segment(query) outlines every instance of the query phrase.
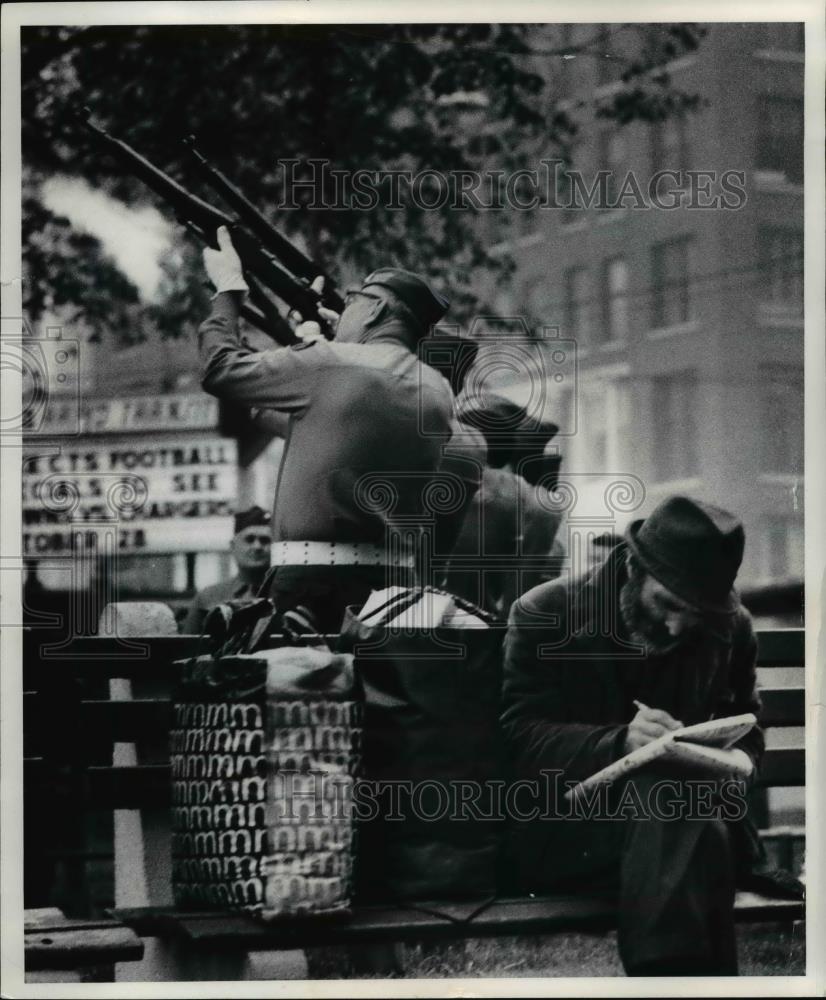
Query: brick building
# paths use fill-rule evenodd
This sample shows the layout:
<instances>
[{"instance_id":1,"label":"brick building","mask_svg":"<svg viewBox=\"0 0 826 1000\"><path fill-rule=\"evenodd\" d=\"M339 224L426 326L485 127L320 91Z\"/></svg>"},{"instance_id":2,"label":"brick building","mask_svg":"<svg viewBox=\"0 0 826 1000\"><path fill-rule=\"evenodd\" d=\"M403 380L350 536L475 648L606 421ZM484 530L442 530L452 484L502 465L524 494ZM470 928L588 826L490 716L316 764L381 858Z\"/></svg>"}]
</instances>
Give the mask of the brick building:
<instances>
[{"instance_id":1,"label":"brick building","mask_svg":"<svg viewBox=\"0 0 826 1000\"><path fill-rule=\"evenodd\" d=\"M598 118L584 119L570 162L590 189L598 170L608 170L607 191L617 197L630 170L644 193L657 171L677 171L659 182L660 203L669 203L695 185L695 203L721 195L720 174L743 171L728 177L730 207L641 208L633 194L618 208L577 208L561 193L557 208L524 212L506 243L516 260L514 281L499 297L498 308L559 329L561 337L576 339L578 367L576 382L555 393L550 408L572 435L558 438L569 474L626 472L641 479L647 496L637 515L644 514L665 494L682 490L738 511L745 520L748 543L741 581L746 585L803 577L803 28L802 24L710 24L698 50L668 64L673 85L706 99L701 110L656 124L635 122L622 128ZM659 31L657 26L546 25L546 47L567 53L543 60L566 109L609 96L619 87L624 55ZM598 55L586 55L580 47L597 36ZM711 181L685 171L716 171Z\"/></svg>"}]
</instances>

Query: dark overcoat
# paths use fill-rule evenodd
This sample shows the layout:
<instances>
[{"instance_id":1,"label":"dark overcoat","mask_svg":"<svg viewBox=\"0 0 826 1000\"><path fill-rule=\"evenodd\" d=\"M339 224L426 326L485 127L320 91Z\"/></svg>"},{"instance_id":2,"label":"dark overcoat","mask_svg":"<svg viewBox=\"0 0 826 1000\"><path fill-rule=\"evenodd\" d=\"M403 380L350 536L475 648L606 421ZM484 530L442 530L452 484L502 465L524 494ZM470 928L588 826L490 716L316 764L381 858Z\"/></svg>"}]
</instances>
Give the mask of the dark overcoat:
<instances>
[{"instance_id":1,"label":"dark overcoat","mask_svg":"<svg viewBox=\"0 0 826 1000\"><path fill-rule=\"evenodd\" d=\"M513 604L505 646L502 723L516 775L533 779L544 769L561 772L560 784L566 780L579 781L622 756L628 724L636 713L635 700L668 711L685 725L720 717L752 712L759 715L760 702L756 687L756 639L748 612L740 606L723 631L706 630L683 647L662 656L648 656L630 640L620 612L619 594L627 578L625 543L613 549L604 563L585 578L555 580L532 589ZM758 764L764 745L763 734L757 726L737 743Z\"/></svg>"}]
</instances>

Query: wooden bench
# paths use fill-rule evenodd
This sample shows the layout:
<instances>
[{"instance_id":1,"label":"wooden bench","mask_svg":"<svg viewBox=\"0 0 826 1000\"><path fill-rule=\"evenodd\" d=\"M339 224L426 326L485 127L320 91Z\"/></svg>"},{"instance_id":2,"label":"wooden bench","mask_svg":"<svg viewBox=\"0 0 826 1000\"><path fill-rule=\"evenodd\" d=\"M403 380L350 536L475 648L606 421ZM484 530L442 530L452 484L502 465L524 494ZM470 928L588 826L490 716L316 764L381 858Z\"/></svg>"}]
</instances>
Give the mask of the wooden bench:
<instances>
[{"instance_id":1,"label":"wooden bench","mask_svg":"<svg viewBox=\"0 0 826 1000\"><path fill-rule=\"evenodd\" d=\"M112 967L115 963L140 960L144 952L144 944L133 928L116 919L92 919L88 920L70 919L58 908L39 908L26 910L24 916L24 940L27 981L81 981L77 968L99 966Z\"/></svg>"},{"instance_id":2,"label":"wooden bench","mask_svg":"<svg viewBox=\"0 0 826 1000\"><path fill-rule=\"evenodd\" d=\"M612 904L583 896L501 898L486 904L436 901L405 906L359 906L345 918L264 924L240 914L177 911L172 904L169 847L170 774L167 745L171 717L170 662L195 654L203 646L196 636L163 636L121 640L110 637L77 638L56 651L40 646L30 635L25 661L25 732L32 737L26 767L26 795L40 796L53 780L55 762L38 749L37 731L57 714L47 695L58 675L64 687L68 677L85 686L74 705L63 704L57 715L76 717L74 753L68 780L82 807L115 809L115 905L109 922L76 922L76 930L111 932L122 929L162 944L165 979L241 979L247 952L410 940L435 940L522 934L542 934L565 929L604 929L616 924ZM44 944L45 930L38 926L25 936L27 969L56 968L54 955L65 943L68 969L86 954L69 936L71 920L46 927L53 943ZM805 754L802 739L766 752L758 784L760 788L804 786ZM761 686L764 709L761 722L766 729L804 726L805 704L803 685L781 686ZM802 667L804 655L803 629L763 631L759 635L760 668ZM804 903L740 892L736 902L736 919L741 922L799 920L805 917ZM133 938L122 937L121 962L137 955ZM101 747L116 748L111 762L100 759ZM765 832L765 838L793 836L799 831ZM61 780L67 780L64 761Z\"/></svg>"}]
</instances>

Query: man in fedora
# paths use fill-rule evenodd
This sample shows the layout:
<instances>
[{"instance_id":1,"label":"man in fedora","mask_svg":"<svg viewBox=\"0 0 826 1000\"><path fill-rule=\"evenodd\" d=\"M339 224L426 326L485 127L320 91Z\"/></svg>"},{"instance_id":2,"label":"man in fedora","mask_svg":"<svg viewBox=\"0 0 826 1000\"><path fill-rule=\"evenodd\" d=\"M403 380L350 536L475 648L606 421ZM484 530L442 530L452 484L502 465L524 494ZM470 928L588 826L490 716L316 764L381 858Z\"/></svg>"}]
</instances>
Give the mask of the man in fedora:
<instances>
[{"instance_id":1,"label":"man in fedora","mask_svg":"<svg viewBox=\"0 0 826 1000\"><path fill-rule=\"evenodd\" d=\"M287 414L288 424L273 511L273 552L270 594L280 612L304 607L322 632L338 632L346 606L362 604L373 589L411 582L415 564L415 535L426 485L441 463L442 448L450 436L454 397L444 376L417 358L418 345L445 313L449 303L420 276L399 268L385 267L370 273L359 287L348 290L341 316L324 309L323 316L337 326L334 340L306 339L294 346L253 352L240 341L238 319L247 284L227 230L218 230L219 249L204 251L205 267L216 289L212 312L198 331L204 390L241 406Z\"/></svg>"},{"instance_id":2,"label":"man in fedora","mask_svg":"<svg viewBox=\"0 0 826 1000\"><path fill-rule=\"evenodd\" d=\"M566 781L578 782L635 749L680 726L743 713L759 713L755 668L756 642L749 616L732 589L744 552L744 529L734 514L684 496L672 496L660 504L646 520L631 523L624 540L610 551L604 563L584 578L551 581L529 591L512 606L506 645L502 722L516 777L536 779L544 770L559 775L559 784L550 783L542 820L513 824L513 860L521 890L606 891L619 893L619 954L629 975L734 975L737 970L733 920L734 874L727 823L721 818L680 813L670 820L658 812L574 816L562 796ZM752 775L763 750L763 733L755 727L728 751L732 776ZM611 795L620 795L630 782L645 803L662 775L645 768L612 787ZM671 795L685 797L688 783L671 781Z\"/></svg>"},{"instance_id":3,"label":"man in fedora","mask_svg":"<svg viewBox=\"0 0 826 1000\"><path fill-rule=\"evenodd\" d=\"M201 634L206 617L212 609L229 601L240 602L253 602L269 568L272 539L270 525L270 515L259 506L255 505L235 515L233 537L230 544L230 550L239 572L235 576L199 591L193 598L182 627L183 634Z\"/></svg>"}]
</instances>

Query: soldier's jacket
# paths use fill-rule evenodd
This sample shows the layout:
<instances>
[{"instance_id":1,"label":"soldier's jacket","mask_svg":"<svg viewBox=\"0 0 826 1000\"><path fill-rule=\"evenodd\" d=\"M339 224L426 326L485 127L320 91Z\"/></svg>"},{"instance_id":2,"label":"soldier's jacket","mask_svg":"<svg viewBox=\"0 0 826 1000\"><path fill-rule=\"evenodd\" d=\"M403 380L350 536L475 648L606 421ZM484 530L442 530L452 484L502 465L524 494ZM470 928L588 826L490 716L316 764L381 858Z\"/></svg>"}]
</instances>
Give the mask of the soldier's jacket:
<instances>
[{"instance_id":1,"label":"soldier's jacket","mask_svg":"<svg viewBox=\"0 0 826 1000\"><path fill-rule=\"evenodd\" d=\"M400 330L390 323L379 339L364 344L315 341L291 347L254 352L239 342L236 305L228 295L217 295L212 313L199 329L203 388L215 396L260 410L276 410L290 414L273 515L274 540L385 542L390 518L420 513L423 493L429 476L438 468L444 443L449 439L454 400L447 381L433 369L422 364L406 345Z\"/></svg>"}]
</instances>

